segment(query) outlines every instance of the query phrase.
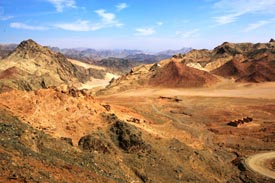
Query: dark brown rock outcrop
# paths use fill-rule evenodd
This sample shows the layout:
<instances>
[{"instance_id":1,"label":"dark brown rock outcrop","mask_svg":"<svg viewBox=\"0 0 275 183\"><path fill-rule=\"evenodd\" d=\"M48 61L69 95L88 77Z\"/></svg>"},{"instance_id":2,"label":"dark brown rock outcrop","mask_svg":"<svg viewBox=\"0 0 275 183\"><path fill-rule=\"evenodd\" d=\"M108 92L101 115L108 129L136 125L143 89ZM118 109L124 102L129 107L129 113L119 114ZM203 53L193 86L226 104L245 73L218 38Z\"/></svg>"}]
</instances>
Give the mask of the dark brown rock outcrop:
<instances>
[{"instance_id":1,"label":"dark brown rock outcrop","mask_svg":"<svg viewBox=\"0 0 275 183\"><path fill-rule=\"evenodd\" d=\"M238 127L245 124L246 123L252 122L253 120L253 118L249 117L245 117L245 118L234 120L233 120L228 123L227 124L227 125L235 127Z\"/></svg>"},{"instance_id":2,"label":"dark brown rock outcrop","mask_svg":"<svg viewBox=\"0 0 275 183\"><path fill-rule=\"evenodd\" d=\"M78 145L80 148L84 150L95 151L103 153L110 153L111 151L111 145L105 140L101 139L95 135L86 135L79 140Z\"/></svg>"},{"instance_id":3,"label":"dark brown rock outcrop","mask_svg":"<svg viewBox=\"0 0 275 183\"><path fill-rule=\"evenodd\" d=\"M121 121L118 121L114 123L110 129L111 135L111 137L115 144L117 144L120 148L129 153L137 152L141 150L144 150L148 148L143 139L142 138L142 132L136 127L125 122Z\"/></svg>"}]
</instances>

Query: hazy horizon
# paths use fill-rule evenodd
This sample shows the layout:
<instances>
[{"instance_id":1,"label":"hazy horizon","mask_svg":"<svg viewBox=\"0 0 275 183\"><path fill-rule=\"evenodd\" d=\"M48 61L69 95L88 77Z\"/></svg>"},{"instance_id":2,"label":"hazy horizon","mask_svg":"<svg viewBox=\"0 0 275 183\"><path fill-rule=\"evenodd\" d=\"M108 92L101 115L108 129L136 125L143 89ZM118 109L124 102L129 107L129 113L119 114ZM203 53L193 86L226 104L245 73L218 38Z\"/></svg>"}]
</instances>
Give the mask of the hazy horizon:
<instances>
[{"instance_id":1,"label":"hazy horizon","mask_svg":"<svg viewBox=\"0 0 275 183\"><path fill-rule=\"evenodd\" d=\"M218 45L226 41L231 42L267 42L270 38L275 37L273 30L275 27L275 0L264 1L248 0L204 0L198 1L174 0L173 3L164 0L154 1L115 0L110 2L94 0L87 1L83 0L2 0L0 3L0 20L1 32L0 43L19 43L23 40L31 38L40 44L45 45L62 48L78 48L111 49L133 49L156 52L171 49L176 50L186 47L191 47L197 49L212 49Z\"/></svg>"}]
</instances>

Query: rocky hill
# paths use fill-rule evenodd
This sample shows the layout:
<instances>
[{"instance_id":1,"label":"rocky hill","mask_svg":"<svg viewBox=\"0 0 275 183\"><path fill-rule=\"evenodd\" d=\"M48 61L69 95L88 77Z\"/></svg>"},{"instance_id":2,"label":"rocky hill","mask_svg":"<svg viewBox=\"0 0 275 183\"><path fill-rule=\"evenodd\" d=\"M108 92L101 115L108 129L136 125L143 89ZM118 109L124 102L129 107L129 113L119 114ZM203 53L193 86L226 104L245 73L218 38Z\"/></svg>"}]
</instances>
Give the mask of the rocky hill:
<instances>
[{"instance_id":1,"label":"rocky hill","mask_svg":"<svg viewBox=\"0 0 275 183\"><path fill-rule=\"evenodd\" d=\"M15 50L6 57L0 61L0 91L5 91L13 88L17 89L26 90L31 90L41 88L46 88L50 86L57 86L62 84L71 85L78 85L87 81L89 81L91 76L98 78L104 78L105 74L103 71L97 72L94 68L87 69L73 64L66 59L66 57L59 53L51 51L51 50L38 44L32 40L28 40L20 43Z\"/></svg>"},{"instance_id":2,"label":"rocky hill","mask_svg":"<svg viewBox=\"0 0 275 183\"><path fill-rule=\"evenodd\" d=\"M176 88L205 87L210 86L220 81L216 77L209 72L190 67L181 62L181 60L174 58L164 60L158 63L152 64L148 64L142 65L132 68L130 72L126 74L115 80L112 80L108 86L103 90L99 92L108 93L124 91L130 89L138 88L143 87L155 87Z\"/></svg>"},{"instance_id":3,"label":"rocky hill","mask_svg":"<svg viewBox=\"0 0 275 183\"><path fill-rule=\"evenodd\" d=\"M190 51L192 48L183 48L179 50L167 50L155 53L148 53L144 51L139 50L121 49L108 49L74 48L66 48L62 49L57 47L47 47L55 52L58 52L64 55L66 58L78 60L87 63L107 67L109 71L113 72L116 74L127 73L133 67L142 64L148 64L155 63L168 58L176 54L184 54ZM0 59L6 57L10 53L15 50L18 45L14 44L0 44Z\"/></svg>"},{"instance_id":4,"label":"rocky hill","mask_svg":"<svg viewBox=\"0 0 275 183\"><path fill-rule=\"evenodd\" d=\"M209 86L217 82L219 80L211 74L205 71L203 71L190 67L189 67L182 63L180 62L172 61L161 68L156 70L156 71L149 81L149 85L153 86L172 87L172 88L177 87L181 87L185 88L190 87L198 87Z\"/></svg>"},{"instance_id":5,"label":"rocky hill","mask_svg":"<svg viewBox=\"0 0 275 183\"><path fill-rule=\"evenodd\" d=\"M226 42L212 50L203 49L201 50L193 50L185 54L178 54L169 59L163 60L155 64L142 65L134 68L127 74L111 82L109 86L104 91L110 90L111 92L118 91L122 91L130 89L149 86L168 87L199 87L210 86L218 82L217 77L228 79L238 82L260 82L275 81L275 42L272 38L269 43L259 43L255 44L249 43L230 43Z\"/></svg>"},{"instance_id":6,"label":"rocky hill","mask_svg":"<svg viewBox=\"0 0 275 183\"><path fill-rule=\"evenodd\" d=\"M141 53L141 54L130 55L124 58L119 58L111 57L103 59L99 61L94 62L90 62L96 65L104 67L109 71L113 73L119 74L119 75L127 73L134 67L144 64L150 64L155 63L160 61L172 57L168 55L153 55Z\"/></svg>"},{"instance_id":7,"label":"rocky hill","mask_svg":"<svg viewBox=\"0 0 275 183\"><path fill-rule=\"evenodd\" d=\"M188 66L203 70L205 70L217 75L227 78L232 78L239 82L254 82L275 81L274 75L275 73L274 60L275 62L275 43L272 38L269 43L259 43L255 44L249 43L232 43L226 42L212 50L193 50L188 53L184 55L177 55L176 57L180 59Z\"/></svg>"},{"instance_id":8,"label":"rocky hill","mask_svg":"<svg viewBox=\"0 0 275 183\"><path fill-rule=\"evenodd\" d=\"M239 48L233 50L232 48L233 54L232 52L233 58L220 67L217 68L211 71L212 73L228 78L234 78L238 82L256 82L275 81L275 42L271 40L270 42L265 44L261 43L257 44L248 44L244 45L238 44ZM225 50L226 44L225 44L218 48L221 51Z\"/></svg>"}]
</instances>

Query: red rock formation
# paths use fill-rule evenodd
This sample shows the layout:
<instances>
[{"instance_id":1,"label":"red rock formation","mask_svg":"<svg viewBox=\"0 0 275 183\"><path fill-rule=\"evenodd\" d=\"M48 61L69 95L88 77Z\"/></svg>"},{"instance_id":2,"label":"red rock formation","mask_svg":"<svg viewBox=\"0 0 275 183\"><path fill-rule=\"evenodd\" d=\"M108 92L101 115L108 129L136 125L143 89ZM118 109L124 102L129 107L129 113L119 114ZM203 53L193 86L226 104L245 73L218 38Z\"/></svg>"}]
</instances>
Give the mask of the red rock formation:
<instances>
[{"instance_id":1,"label":"red rock formation","mask_svg":"<svg viewBox=\"0 0 275 183\"><path fill-rule=\"evenodd\" d=\"M208 86L217 82L219 80L208 72L189 67L184 64L179 62L172 61L159 70L151 77L149 81L149 85L155 86L170 87L199 87Z\"/></svg>"}]
</instances>

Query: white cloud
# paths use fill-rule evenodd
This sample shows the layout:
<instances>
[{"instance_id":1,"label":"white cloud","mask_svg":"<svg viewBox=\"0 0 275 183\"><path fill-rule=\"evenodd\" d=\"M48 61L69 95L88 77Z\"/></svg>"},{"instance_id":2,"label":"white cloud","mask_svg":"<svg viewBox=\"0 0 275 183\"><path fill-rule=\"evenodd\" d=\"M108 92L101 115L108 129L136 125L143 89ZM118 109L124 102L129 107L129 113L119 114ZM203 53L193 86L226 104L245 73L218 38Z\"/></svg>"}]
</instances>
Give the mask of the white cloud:
<instances>
[{"instance_id":1,"label":"white cloud","mask_svg":"<svg viewBox=\"0 0 275 183\"><path fill-rule=\"evenodd\" d=\"M177 30L176 35L181 37L184 38L188 38L192 37L197 36L197 34L199 30L200 29L192 29L194 30L186 31L178 31Z\"/></svg>"},{"instance_id":2,"label":"white cloud","mask_svg":"<svg viewBox=\"0 0 275 183\"><path fill-rule=\"evenodd\" d=\"M56 24L55 26L59 28L64 30L75 31L86 31L97 30L97 28L90 25L89 21L83 20L77 20L76 22L68 23L64 23Z\"/></svg>"},{"instance_id":3,"label":"white cloud","mask_svg":"<svg viewBox=\"0 0 275 183\"><path fill-rule=\"evenodd\" d=\"M220 25L222 25L234 22L238 20L241 16L248 14L275 14L275 0L267 0L263 1L255 0L219 0L218 2L214 3L213 7L215 11L215 12L219 14L219 16L214 17L214 20Z\"/></svg>"},{"instance_id":4,"label":"white cloud","mask_svg":"<svg viewBox=\"0 0 275 183\"><path fill-rule=\"evenodd\" d=\"M95 24L91 24L90 21L86 20L77 20L77 21L69 23L64 23L56 24L55 27L65 30L72 31L77 31L81 32L94 31L104 28L104 25L99 23Z\"/></svg>"},{"instance_id":5,"label":"white cloud","mask_svg":"<svg viewBox=\"0 0 275 183\"><path fill-rule=\"evenodd\" d=\"M134 31L136 31L135 35L140 36L147 36L152 35L156 32L154 28L138 28Z\"/></svg>"},{"instance_id":6,"label":"white cloud","mask_svg":"<svg viewBox=\"0 0 275 183\"><path fill-rule=\"evenodd\" d=\"M163 24L163 22L159 21L157 22L152 26L148 26L147 28L142 27L144 28L136 28L135 30L135 34L133 35L140 36L148 36L152 35L156 33L156 29L158 26L162 26Z\"/></svg>"},{"instance_id":7,"label":"white cloud","mask_svg":"<svg viewBox=\"0 0 275 183\"><path fill-rule=\"evenodd\" d=\"M242 15L241 13L237 13L233 14L229 14L217 17L214 17L215 21L220 25L222 25L234 22L236 21L238 17Z\"/></svg>"},{"instance_id":8,"label":"white cloud","mask_svg":"<svg viewBox=\"0 0 275 183\"><path fill-rule=\"evenodd\" d=\"M101 18L101 22L96 24L98 25L96 26L99 26L103 28L108 27L120 27L124 25L116 19L116 15L115 14L106 12L106 10L102 9L98 9L100 10L96 10L95 13Z\"/></svg>"},{"instance_id":9,"label":"white cloud","mask_svg":"<svg viewBox=\"0 0 275 183\"><path fill-rule=\"evenodd\" d=\"M158 26L162 26L163 24L164 23L160 21L156 23Z\"/></svg>"},{"instance_id":10,"label":"white cloud","mask_svg":"<svg viewBox=\"0 0 275 183\"><path fill-rule=\"evenodd\" d=\"M14 18L14 16L0 16L0 21L4 21Z\"/></svg>"},{"instance_id":11,"label":"white cloud","mask_svg":"<svg viewBox=\"0 0 275 183\"><path fill-rule=\"evenodd\" d=\"M263 21L259 21L255 23L249 24L248 27L247 27L242 31L244 32L248 32L259 28L265 25L270 23L270 21L262 20Z\"/></svg>"},{"instance_id":12,"label":"white cloud","mask_svg":"<svg viewBox=\"0 0 275 183\"><path fill-rule=\"evenodd\" d=\"M48 28L43 26L36 26L28 25L23 23L17 22L12 22L14 23L10 23L10 27L13 28L19 29L32 30L40 30L40 31L44 30L48 30Z\"/></svg>"},{"instance_id":13,"label":"white cloud","mask_svg":"<svg viewBox=\"0 0 275 183\"><path fill-rule=\"evenodd\" d=\"M106 10L102 9L98 10L95 11L95 12L101 19L99 22L95 23L91 23L90 21L86 20L78 20L74 22L68 23L63 23L55 24L54 26L61 29L65 30L74 31L94 31L105 28L112 27L119 27L123 26L123 24L117 20L115 14L106 12Z\"/></svg>"},{"instance_id":14,"label":"white cloud","mask_svg":"<svg viewBox=\"0 0 275 183\"><path fill-rule=\"evenodd\" d=\"M125 3L121 3L117 5L116 4L117 11L120 11L128 7L129 6Z\"/></svg>"},{"instance_id":15,"label":"white cloud","mask_svg":"<svg viewBox=\"0 0 275 183\"><path fill-rule=\"evenodd\" d=\"M53 5L56 9L57 12L63 12L63 9L66 8L76 8L76 5L75 0L45 0L47 1L53 4Z\"/></svg>"},{"instance_id":16,"label":"white cloud","mask_svg":"<svg viewBox=\"0 0 275 183\"><path fill-rule=\"evenodd\" d=\"M114 22L116 18L115 14L111 13L107 13L106 10L102 9L98 9L100 10L96 10L95 13L99 15L97 16L100 16L101 17L103 22L110 23Z\"/></svg>"}]
</instances>

